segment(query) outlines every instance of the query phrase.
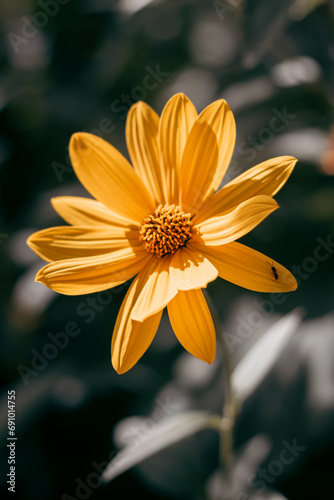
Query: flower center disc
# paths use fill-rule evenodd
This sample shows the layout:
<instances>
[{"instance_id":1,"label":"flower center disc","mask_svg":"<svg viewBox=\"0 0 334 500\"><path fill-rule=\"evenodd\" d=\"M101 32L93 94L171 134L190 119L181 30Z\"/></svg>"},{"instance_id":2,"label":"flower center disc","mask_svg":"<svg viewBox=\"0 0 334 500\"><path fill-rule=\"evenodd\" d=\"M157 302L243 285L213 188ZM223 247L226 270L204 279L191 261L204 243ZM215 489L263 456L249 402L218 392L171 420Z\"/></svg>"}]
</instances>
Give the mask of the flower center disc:
<instances>
[{"instance_id":1,"label":"flower center disc","mask_svg":"<svg viewBox=\"0 0 334 500\"><path fill-rule=\"evenodd\" d=\"M167 254L174 254L178 248L184 246L191 236L191 227L190 214L186 214L181 210L179 206L171 205L159 205L153 214L145 218L141 224L139 241L143 241L144 248L149 252L153 253L159 257L162 257Z\"/></svg>"}]
</instances>

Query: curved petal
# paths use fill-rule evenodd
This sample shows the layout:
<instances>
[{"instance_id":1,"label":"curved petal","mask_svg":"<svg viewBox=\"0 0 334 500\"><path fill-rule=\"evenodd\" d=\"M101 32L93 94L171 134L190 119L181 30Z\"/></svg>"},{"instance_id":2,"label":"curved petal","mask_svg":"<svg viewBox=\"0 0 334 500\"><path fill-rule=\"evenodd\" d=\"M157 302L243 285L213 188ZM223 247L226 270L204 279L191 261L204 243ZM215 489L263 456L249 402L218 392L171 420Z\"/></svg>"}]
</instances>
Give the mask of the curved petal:
<instances>
[{"instance_id":1,"label":"curved petal","mask_svg":"<svg viewBox=\"0 0 334 500\"><path fill-rule=\"evenodd\" d=\"M258 195L274 196L278 192L288 179L297 161L294 157L288 156L283 156L268 160L246 171L227 184L209 199L193 219L194 224L202 222L220 212L226 211L248 199Z\"/></svg>"},{"instance_id":2,"label":"curved petal","mask_svg":"<svg viewBox=\"0 0 334 500\"><path fill-rule=\"evenodd\" d=\"M194 245L208 257L218 270L220 277L237 285L253 291L269 293L272 292L287 292L296 290L297 283L293 275L285 268L277 262L261 253L237 242L233 242L219 247L205 247L195 244Z\"/></svg>"},{"instance_id":3,"label":"curved petal","mask_svg":"<svg viewBox=\"0 0 334 500\"><path fill-rule=\"evenodd\" d=\"M138 222L126 218L112 211L100 202L89 198L68 196L57 197L51 198L51 202L53 207L60 216L67 222L72 225L81 226L107 226L114 225L134 227L133 226L139 227Z\"/></svg>"},{"instance_id":4,"label":"curved petal","mask_svg":"<svg viewBox=\"0 0 334 500\"><path fill-rule=\"evenodd\" d=\"M99 137L88 133L77 133L71 136L69 151L73 167L77 176L86 189L99 201L122 216L138 222L141 222L147 214L152 213L155 208L154 201L141 180L124 156L120 153L110 144Z\"/></svg>"},{"instance_id":5,"label":"curved petal","mask_svg":"<svg viewBox=\"0 0 334 500\"><path fill-rule=\"evenodd\" d=\"M168 305L168 313L172 328L183 347L196 357L212 365L216 352L216 339L215 330L211 315L205 299L201 290L190 290L188 291L180 291L171 301Z\"/></svg>"},{"instance_id":6,"label":"curved petal","mask_svg":"<svg viewBox=\"0 0 334 500\"><path fill-rule=\"evenodd\" d=\"M130 316L133 308L146 281L146 274L140 273L133 281L126 295L118 314L113 333L111 351L113 368L120 374L124 373L134 366L134 365L141 357L145 352L151 343L154 337L160 322L162 310L151 316L142 322L132 320Z\"/></svg>"},{"instance_id":7,"label":"curved petal","mask_svg":"<svg viewBox=\"0 0 334 500\"><path fill-rule=\"evenodd\" d=\"M174 282L170 279L169 270L171 257L169 255L159 259L154 257L150 266L142 271L145 276L145 282L131 313L131 319L142 322L150 316L151 316L162 310L177 293L177 289Z\"/></svg>"},{"instance_id":8,"label":"curved petal","mask_svg":"<svg viewBox=\"0 0 334 500\"><path fill-rule=\"evenodd\" d=\"M39 256L49 262L61 260L101 255L112 251L126 248L130 246L139 246L138 234L138 230L132 231L122 227L96 228L77 226L60 226L39 231L33 234L28 238L27 243L32 250Z\"/></svg>"},{"instance_id":9,"label":"curved petal","mask_svg":"<svg viewBox=\"0 0 334 500\"><path fill-rule=\"evenodd\" d=\"M152 258L143 248L139 250L130 247L98 256L63 260L50 263L41 269L35 279L56 292L68 295L79 295L97 292L114 287L128 280L136 274L147 265Z\"/></svg>"},{"instance_id":10,"label":"curved petal","mask_svg":"<svg viewBox=\"0 0 334 500\"><path fill-rule=\"evenodd\" d=\"M225 100L218 100L210 105L202 111L191 130L185 147L180 170L180 197L182 209L188 212L196 213L200 207L218 188L221 182L229 164L233 153L235 143L236 131L235 123L233 115Z\"/></svg>"},{"instance_id":11,"label":"curved petal","mask_svg":"<svg viewBox=\"0 0 334 500\"><path fill-rule=\"evenodd\" d=\"M245 201L231 211L221 215L217 214L209 219L200 224L194 225L194 231L198 231L193 236L192 241L204 242L205 244L214 246L223 245L240 238L249 232L267 217L271 213L278 208L276 201L268 196L255 196L255 197Z\"/></svg>"},{"instance_id":12,"label":"curved petal","mask_svg":"<svg viewBox=\"0 0 334 500\"><path fill-rule=\"evenodd\" d=\"M160 121L159 130L159 143L161 158L162 175L164 195L164 203L179 205L179 193L178 180L180 167L183 153L189 133L197 117L197 112L194 106L187 96L181 93L175 95L168 101L163 110Z\"/></svg>"},{"instance_id":13,"label":"curved petal","mask_svg":"<svg viewBox=\"0 0 334 500\"><path fill-rule=\"evenodd\" d=\"M140 100L131 107L127 116L126 127L126 136L127 146L134 169L143 181L153 197L158 206L163 198L161 171L158 144L158 136L159 116L150 106Z\"/></svg>"},{"instance_id":14,"label":"curved petal","mask_svg":"<svg viewBox=\"0 0 334 500\"><path fill-rule=\"evenodd\" d=\"M190 290L194 289L205 288L207 284L217 278L218 274L217 270L208 259L196 250L192 250L190 246L191 242L187 242L187 247L180 248L172 257L169 271L171 279L174 281L175 285L178 290Z\"/></svg>"}]
</instances>

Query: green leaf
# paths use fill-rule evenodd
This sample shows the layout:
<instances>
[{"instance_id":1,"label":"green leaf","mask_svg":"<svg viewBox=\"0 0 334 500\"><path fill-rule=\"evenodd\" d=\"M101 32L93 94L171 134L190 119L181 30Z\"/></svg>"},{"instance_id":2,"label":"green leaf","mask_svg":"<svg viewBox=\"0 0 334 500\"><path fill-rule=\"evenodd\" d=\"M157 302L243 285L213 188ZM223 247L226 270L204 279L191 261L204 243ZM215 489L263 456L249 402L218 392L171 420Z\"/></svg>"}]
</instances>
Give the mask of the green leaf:
<instances>
[{"instance_id":1,"label":"green leaf","mask_svg":"<svg viewBox=\"0 0 334 500\"><path fill-rule=\"evenodd\" d=\"M201 430L212 428L216 428L220 418L215 415L202 411L187 411L187 412L176 414L158 423L144 435L140 435L140 439L135 438L128 443L109 464L102 476L102 481L108 482L117 476L146 459L168 447L188 437Z\"/></svg>"}]
</instances>

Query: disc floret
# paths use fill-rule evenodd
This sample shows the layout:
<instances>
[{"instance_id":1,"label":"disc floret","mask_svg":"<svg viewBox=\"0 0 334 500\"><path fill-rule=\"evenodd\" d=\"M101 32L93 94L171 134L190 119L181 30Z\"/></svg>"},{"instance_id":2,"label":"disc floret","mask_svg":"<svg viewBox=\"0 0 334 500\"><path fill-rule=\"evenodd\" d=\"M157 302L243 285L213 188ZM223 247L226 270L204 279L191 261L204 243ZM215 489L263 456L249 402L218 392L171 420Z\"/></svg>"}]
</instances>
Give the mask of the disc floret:
<instances>
[{"instance_id":1,"label":"disc floret","mask_svg":"<svg viewBox=\"0 0 334 500\"><path fill-rule=\"evenodd\" d=\"M191 214L185 214L179 206L166 204L164 205L160 204L153 214L148 215L143 221L141 225L139 238L143 243L144 248L148 251L156 255L160 258L168 254L174 254L178 248L183 247L191 237Z\"/></svg>"}]
</instances>

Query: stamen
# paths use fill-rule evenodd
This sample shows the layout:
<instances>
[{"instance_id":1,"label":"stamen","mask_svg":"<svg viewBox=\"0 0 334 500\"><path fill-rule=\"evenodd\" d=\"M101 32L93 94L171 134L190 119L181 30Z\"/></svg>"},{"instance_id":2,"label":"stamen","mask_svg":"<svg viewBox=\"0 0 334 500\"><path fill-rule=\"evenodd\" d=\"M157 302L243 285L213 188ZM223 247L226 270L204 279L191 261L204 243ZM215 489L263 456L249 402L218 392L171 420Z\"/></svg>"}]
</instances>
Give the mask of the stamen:
<instances>
[{"instance_id":1,"label":"stamen","mask_svg":"<svg viewBox=\"0 0 334 500\"><path fill-rule=\"evenodd\" d=\"M139 240L143 242L144 249L156 255L160 258L167 254L174 254L178 248L184 246L191 236L191 229L192 225L190 220L191 214L186 214L181 210L179 206L165 204L158 206L154 213L145 218L141 224Z\"/></svg>"}]
</instances>

